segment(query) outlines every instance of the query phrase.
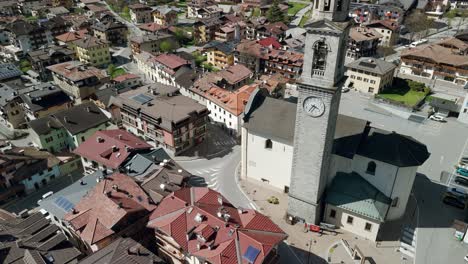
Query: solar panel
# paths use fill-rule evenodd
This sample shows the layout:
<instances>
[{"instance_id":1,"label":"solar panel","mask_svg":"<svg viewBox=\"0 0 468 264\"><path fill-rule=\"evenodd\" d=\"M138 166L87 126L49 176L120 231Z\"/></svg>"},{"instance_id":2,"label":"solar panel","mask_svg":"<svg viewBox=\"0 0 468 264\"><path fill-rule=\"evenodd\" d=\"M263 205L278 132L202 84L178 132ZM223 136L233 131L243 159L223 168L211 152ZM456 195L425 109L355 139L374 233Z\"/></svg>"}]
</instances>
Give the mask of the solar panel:
<instances>
[{"instance_id":1,"label":"solar panel","mask_svg":"<svg viewBox=\"0 0 468 264\"><path fill-rule=\"evenodd\" d=\"M142 94L140 94L133 96L132 99L142 104L145 104L152 100L152 97Z\"/></svg>"},{"instance_id":2,"label":"solar panel","mask_svg":"<svg viewBox=\"0 0 468 264\"><path fill-rule=\"evenodd\" d=\"M69 212L74 206L74 204L72 203L67 199L62 196L60 196L56 198L54 202L58 207L62 208L65 212Z\"/></svg>"},{"instance_id":3,"label":"solar panel","mask_svg":"<svg viewBox=\"0 0 468 264\"><path fill-rule=\"evenodd\" d=\"M250 263L254 263L255 261L255 260L260 252L260 250L252 246L249 246L243 256L243 258L247 260Z\"/></svg>"}]
</instances>

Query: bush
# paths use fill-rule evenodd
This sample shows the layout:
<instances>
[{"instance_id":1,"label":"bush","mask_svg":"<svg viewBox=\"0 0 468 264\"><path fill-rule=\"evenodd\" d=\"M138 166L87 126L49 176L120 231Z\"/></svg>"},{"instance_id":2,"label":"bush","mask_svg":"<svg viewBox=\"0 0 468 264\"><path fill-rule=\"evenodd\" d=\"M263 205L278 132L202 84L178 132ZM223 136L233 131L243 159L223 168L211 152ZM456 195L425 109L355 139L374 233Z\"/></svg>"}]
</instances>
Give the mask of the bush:
<instances>
[{"instance_id":1,"label":"bush","mask_svg":"<svg viewBox=\"0 0 468 264\"><path fill-rule=\"evenodd\" d=\"M424 92L426 91L426 87L424 83L414 81L410 80L406 80L407 83L410 89L411 90L420 92Z\"/></svg>"},{"instance_id":2,"label":"bush","mask_svg":"<svg viewBox=\"0 0 468 264\"><path fill-rule=\"evenodd\" d=\"M268 198L267 201L272 204L279 204L279 199L277 197L273 196L272 196Z\"/></svg>"}]
</instances>

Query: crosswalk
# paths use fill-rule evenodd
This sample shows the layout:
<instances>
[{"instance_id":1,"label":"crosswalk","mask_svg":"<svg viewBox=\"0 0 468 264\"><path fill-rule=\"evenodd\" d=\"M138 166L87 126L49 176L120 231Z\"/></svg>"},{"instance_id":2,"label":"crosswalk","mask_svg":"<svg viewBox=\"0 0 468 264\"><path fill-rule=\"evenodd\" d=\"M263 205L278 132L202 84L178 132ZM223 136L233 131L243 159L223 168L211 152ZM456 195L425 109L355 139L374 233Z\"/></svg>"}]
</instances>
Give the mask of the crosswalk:
<instances>
[{"instance_id":1,"label":"crosswalk","mask_svg":"<svg viewBox=\"0 0 468 264\"><path fill-rule=\"evenodd\" d=\"M196 170L196 169L191 171L192 174L199 176L204 178L207 186L208 187L214 190L219 190L220 185L218 181L217 176L220 172L220 168L216 167L215 168L203 169Z\"/></svg>"},{"instance_id":2,"label":"crosswalk","mask_svg":"<svg viewBox=\"0 0 468 264\"><path fill-rule=\"evenodd\" d=\"M237 141L234 139L230 137L228 137L228 138L220 140L214 140L213 143L215 146L232 146L237 144Z\"/></svg>"},{"instance_id":3,"label":"crosswalk","mask_svg":"<svg viewBox=\"0 0 468 264\"><path fill-rule=\"evenodd\" d=\"M399 249L401 253L406 255L414 259L416 251L415 252L416 246L416 238L417 232L418 231L413 228L409 227L405 227L402 231L402 235L400 241L400 247Z\"/></svg>"}]
</instances>

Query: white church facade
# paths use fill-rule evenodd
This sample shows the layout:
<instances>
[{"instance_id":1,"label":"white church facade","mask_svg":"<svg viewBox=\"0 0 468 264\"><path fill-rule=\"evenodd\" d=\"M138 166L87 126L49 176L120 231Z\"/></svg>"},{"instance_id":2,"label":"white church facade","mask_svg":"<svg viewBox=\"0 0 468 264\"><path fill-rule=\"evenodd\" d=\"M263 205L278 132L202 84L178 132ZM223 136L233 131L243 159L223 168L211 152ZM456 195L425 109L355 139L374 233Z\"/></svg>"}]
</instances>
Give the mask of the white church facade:
<instances>
[{"instance_id":1,"label":"white church facade","mask_svg":"<svg viewBox=\"0 0 468 264\"><path fill-rule=\"evenodd\" d=\"M373 128L368 121L342 115L338 115L324 198L323 215L320 221L336 225L343 229L375 241L379 232L380 227L384 222L399 219L404 215L418 167L429 157L426 146L409 137L395 133ZM242 131L242 164L241 177L268 185L284 192L289 192L291 179L294 148L294 135L297 103L266 97L258 93L252 96L245 113L245 121Z\"/></svg>"}]
</instances>

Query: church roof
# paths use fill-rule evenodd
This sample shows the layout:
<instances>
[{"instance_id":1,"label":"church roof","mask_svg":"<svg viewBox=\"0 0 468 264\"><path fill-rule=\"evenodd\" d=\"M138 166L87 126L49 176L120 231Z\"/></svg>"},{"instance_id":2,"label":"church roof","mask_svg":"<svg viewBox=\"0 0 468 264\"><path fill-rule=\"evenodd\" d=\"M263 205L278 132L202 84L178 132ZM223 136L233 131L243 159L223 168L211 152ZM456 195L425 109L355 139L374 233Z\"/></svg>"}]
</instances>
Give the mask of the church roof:
<instances>
[{"instance_id":1,"label":"church roof","mask_svg":"<svg viewBox=\"0 0 468 264\"><path fill-rule=\"evenodd\" d=\"M390 198L386 196L375 187L358 174L356 173L348 173L338 172L327 191L326 202L327 203L352 212L378 221L383 222L391 202Z\"/></svg>"}]
</instances>

